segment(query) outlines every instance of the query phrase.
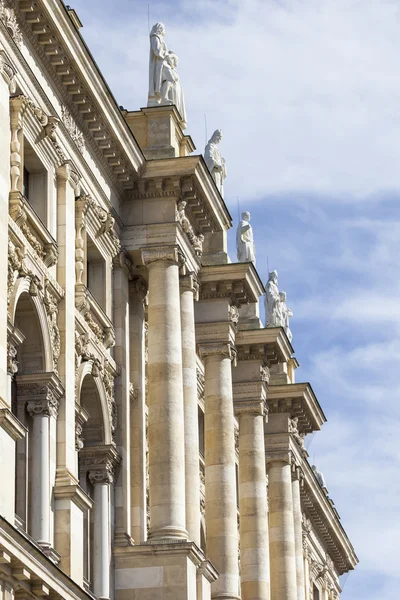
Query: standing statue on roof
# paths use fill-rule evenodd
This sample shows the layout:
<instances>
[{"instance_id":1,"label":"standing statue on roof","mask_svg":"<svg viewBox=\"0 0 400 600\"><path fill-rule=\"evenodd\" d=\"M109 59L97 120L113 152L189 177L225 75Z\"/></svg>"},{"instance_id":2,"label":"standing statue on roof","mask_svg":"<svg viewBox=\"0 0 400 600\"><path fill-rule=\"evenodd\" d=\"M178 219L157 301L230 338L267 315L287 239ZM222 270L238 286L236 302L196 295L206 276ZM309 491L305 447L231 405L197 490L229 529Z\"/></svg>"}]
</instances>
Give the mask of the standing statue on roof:
<instances>
[{"instance_id":1,"label":"standing statue on roof","mask_svg":"<svg viewBox=\"0 0 400 600\"><path fill-rule=\"evenodd\" d=\"M165 32L165 26L161 23L156 23L153 27L150 33L150 48L149 71L149 81L148 106L155 106L159 105L162 97L162 78L163 64L168 52L166 44L164 40Z\"/></svg>"},{"instance_id":2,"label":"standing statue on roof","mask_svg":"<svg viewBox=\"0 0 400 600\"><path fill-rule=\"evenodd\" d=\"M224 196L223 189L224 181L227 175L225 159L221 155L218 145L222 139L222 134L221 130L215 130L206 146L204 153L204 158L207 166L211 174L222 197Z\"/></svg>"},{"instance_id":3,"label":"standing statue on roof","mask_svg":"<svg viewBox=\"0 0 400 600\"><path fill-rule=\"evenodd\" d=\"M327 487L325 479L322 473L318 468L316 465L312 465L312 470L321 488L327 491Z\"/></svg>"},{"instance_id":4,"label":"standing statue on roof","mask_svg":"<svg viewBox=\"0 0 400 600\"><path fill-rule=\"evenodd\" d=\"M172 51L168 51L166 43L164 39L165 35L165 27L163 23L156 23L153 27L150 33L149 83L148 102L148 106L171 105L175 105L180 115L182 127L186 128L186 113L183 92L178 73L176 69L178 64L178 56Z\"/></svg>"},{"instance_id":5,"label":"standing statue on roof","mask_svg":"<svg viewBox=\"0 0 400 600\"><path fill-rule=\"evenodd\" d=\"M279 292L278 285L278 272L275 270L270 272L268 281L266 285L265 307L266 321L266 327L282 327L284 330L290 342L292 339L292 334L289 325L289 319L293 314L286 304L286 292Z\"/></svg>"},{"instance_id":6,"label":"standing statue on roof","mask_svg":"<svg viewBox=\"0 0 400 600\"><path fill-rule=\"evenodd\" d=\"M241 214L242 219L238 224L236 237L237 253L237 258L239 262L252 262L255 267L256 261L255 248L252 227L250 223L251 214L246 211Z\"/></svg>"}]
</instances>

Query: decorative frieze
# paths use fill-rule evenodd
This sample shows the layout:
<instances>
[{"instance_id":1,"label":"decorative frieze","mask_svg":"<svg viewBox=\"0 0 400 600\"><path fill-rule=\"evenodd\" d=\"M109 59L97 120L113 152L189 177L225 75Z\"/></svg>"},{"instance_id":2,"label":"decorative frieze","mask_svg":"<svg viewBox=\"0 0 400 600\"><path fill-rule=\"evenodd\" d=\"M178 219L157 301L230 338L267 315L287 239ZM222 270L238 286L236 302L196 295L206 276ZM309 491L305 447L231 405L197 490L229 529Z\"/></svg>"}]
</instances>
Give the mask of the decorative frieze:
<instances>
[{"instance_id":1,"label":"decorative frieze","mask_svg":"<svg viewBox=\"0 0 400 600\"><path fill-rule=\"evenodd\" d=\"M57 372L59 359L61 350L61 342L60 333L57 321L59 309L58 308L58 299L51 288L49 280L46 277L44 288L44 295L43 300L46 312L52 348L53 360L53 367L55 372Z\"/></svg>"},{"instance_id":2,"label":"decorative frieze","mask_svg":"<svg viewBox=\"0 0 400 600\"><path fill-rule=\"evenodd\" d=\"M114 379L116 375L111 369L109 363L105 360L104 368L102 373L102 377L106 394L107 402L112 435L114 436L116 431L117 423L117 407L114 394Z\"/></svg>"},{"instance_id":3,"label":"decorative frieze","mask_svg":"<svg viewBox=\"0 0 400 600\"><path fill-rule=\"evenodd\" d=\"M78 127L70 112L66 106L62 105L61 110L61 115L62 121L71 138L76 145L80 152L83 154L85 147L85 143L84 136L82 132Z\"/></svg>"}]
</instances>

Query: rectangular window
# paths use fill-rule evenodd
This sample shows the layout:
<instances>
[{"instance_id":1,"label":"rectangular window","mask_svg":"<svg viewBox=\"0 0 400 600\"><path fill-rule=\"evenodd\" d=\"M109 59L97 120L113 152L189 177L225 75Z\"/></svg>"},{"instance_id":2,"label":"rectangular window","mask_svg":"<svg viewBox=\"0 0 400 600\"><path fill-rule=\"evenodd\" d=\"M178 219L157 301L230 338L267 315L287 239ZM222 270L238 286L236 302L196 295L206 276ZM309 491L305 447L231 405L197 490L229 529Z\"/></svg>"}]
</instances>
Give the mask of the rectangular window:
<instances>
[{"instance_id":1,"label":"rectangular window","mask_svg":"<svg viewBox=\"0 0 400 600\"><path fill-rule=\"evenodd\" d=\"M105 267L105 260L90 236L88 234L87 239L87 260L86 281L86 285L89 290L102 309L105 310L106 302L106 290Z\"/></svg>"},{"instance_id":2,"label":"rectangular window","mask_svg":"<svg viewBox=\"0 0 400 600\"><path fill-rule=\"evenodd\" d=\"M28 141L24 138L24 150L23 161L24 165L23 172L22 190L23 194L37 215L45 226L48 227L47 185L47 170L37 155Z\"/></svg>"}]
</instances>

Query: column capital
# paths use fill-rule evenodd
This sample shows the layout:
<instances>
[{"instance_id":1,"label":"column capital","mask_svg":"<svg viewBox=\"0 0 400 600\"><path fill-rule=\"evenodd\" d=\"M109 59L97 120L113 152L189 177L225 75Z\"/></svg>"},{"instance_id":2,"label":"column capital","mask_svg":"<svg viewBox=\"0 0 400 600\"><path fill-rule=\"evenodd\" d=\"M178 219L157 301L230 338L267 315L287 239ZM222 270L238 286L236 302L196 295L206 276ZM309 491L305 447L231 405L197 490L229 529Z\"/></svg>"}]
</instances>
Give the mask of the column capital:
<instances>
[{"instance_id":1,"label":"column capital","mask_svg":"<svg viewBox=\"0 0 400 600\"><path fill-rule=\"evenodd\" d=\"M227 357L236 362L236 350L234 346L229 343L217 342L213 343L200 344L198 347L198 351L200 356L204 361L204 358L212 356Z\"/></svg>"},{"instance_id":2,"label":"column capital","mask_svg":"<svg viewBox=\"0 0 400 600\"><path fill-rule=\"evenodd\" d=\"M252 399L245 401L234 401L234 411L236 416L239 416L245 414L256 416L261 416L265 417L267 414L267 407L265 401L261 399ZM239 428L239 434L240 432L240 426Z\"/></svg>"},{"instance_id":3,"label":"column capital","mask_svg":"<svg viewBox=\"0 0 400 600\"><path fill-rule=\"evenodd\" d=\"M195 300L199 300L199 283L195 273L193 272L188 272L184 275L180 275L180 288L182 292L187 291L192 292Z\"/></svg>"},{"instance_id":4,"label":"column capital","mask_svg":"<svg viewBox=\"0 0 400 600\"><path fill-rule=\"evenodd\" d=\"M12 62L4 50L0 50L0 73L7 84L8 85L10 94L14 94L16 90L16 84L15 80L16 70Z\"/></svg>"},{"instance_id":5,"label":"column capital","mask_svg":"<svg viewBox=\"0 0 400 600\"><path fill-rule=\"evenodd\" d=\"M105 445L103 446L90 446L82 448L79 453L79 461L80 469L87 472L89 477L90 482L94 485L97 483L110 484L114 483L116 469L121 460L121 457L113 445Z\"/></svg>"},{"instance_id":6,"label":"column capital","mask_svg":"<svg viewBox=\"0 0 400 600\"><path fill-rule=\"evenodd\" d=\"M16 376L18 399L22 398L26 403L28 412L32 416L40 415L51 416L57 418L58 414L59 401L65 391L57 375L52 372L48 373L36 373Z\"/></svg>"},{"instance_id":7,"label":"column capital","mask_svg":"<svg viewBox=\"0 0 400 600\"><path fill-rule=\"evenodd\" d=\"M287 450L270 451L266 450L266 462L267 468L277 462L282 462L289 465L291 464L291 452Z\"/></svg>"},{"instance_id":8,"label":"column capital","mask_svg":"<svg viewBox=\"0 0 400 600\"><path fill-rule=\"evenodd\" d=\"M141 250L142 261L146 267L155 262L163 261L168 262L172 262L179 265L181 261L179 254L179 250L178 246L157 246L145 248Z\"/></svg>"}]
</instances>

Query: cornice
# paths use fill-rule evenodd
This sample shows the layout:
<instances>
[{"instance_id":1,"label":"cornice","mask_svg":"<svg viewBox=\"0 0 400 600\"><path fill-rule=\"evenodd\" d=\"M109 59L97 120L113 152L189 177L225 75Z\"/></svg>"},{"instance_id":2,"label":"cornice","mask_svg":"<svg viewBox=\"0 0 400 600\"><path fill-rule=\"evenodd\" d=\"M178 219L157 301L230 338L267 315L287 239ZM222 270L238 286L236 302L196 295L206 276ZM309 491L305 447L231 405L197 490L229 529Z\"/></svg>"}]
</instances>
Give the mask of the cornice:
<instances>
[{"instance_id":1,"label":"cornice","mask_svg":"<svg viewBox=\"0 0 400 600\"><path fill-rule=\"evenodd\" d=\"M296 384L270 385L268 389L268 403L270 414L277 413L290 413L291 417L298 417L298 426L299 432L307 434L320 429L322 425L326 422L326 418L311 387L309 383L294 383Z\"/></svg>"},{"instance_id":2,"label":"cornice","mask_svg":"<svg viewBox=\"0 0 400 600\"><path fill-rule=\"evenodd\" d=\"M53 82L58 84L58 92L63 100L60 104L67 107L70 115L80 127L86 140L91 140L91 148L121 187L130 187L144 161L143 156L118 107L101 75L89 54L81 37L71 22L63 4L58 0L25 0L17 3L16 13L21 27L51 76ZM66 132L71 135L71 121L65 120L65 114L60 114ZM75 135L70 137L81 152L79 137Z\"/></svg>"},{"instance_id":3,"label":"cornice","mask_svg":"<svg viewBox=\"0 0 400 600\"><path fill-rule=\"evenodd\" d=\"M302 505L307 515L311 520L315 529L319 536L324 542L329 553L340 575L354 569L358 562L354 549L343 527L340 522L338 512L332 507L332 502L325 494L317 482L310 466L307 461L302 461L302 470L304 474L303 484L301 487L301 497Z\"/></svg>"},{"instance_id":4,"label":"cornice","mask_svg":"<svg viewBox=\"0 0 400 600\"><path fill-rule=\"evenodd\" d=\"M291 359L293 349L283 329L284 328L268 328L239 330L236 337L236 341L238 349L238 360L247 360L263 356L269 364L280 362L286 362Z\"/></svg>"},{"instance_id":5,"label":"cornice","mask_svg":"<svg viewBox=\"0 0 400 600\"><path fill-rule=\"evenodd\" d=\"M252 263L228 263L220 265L210 265L202 266L200 273L200 280L201 284L200 295L200 300L205 300L221 298L231 298L238 306L251 302L257 302L264 290L263 286Z\"/></svg>"},{"instance_id":6,"label":"cornice","mask_svg":"<svg viewBox=\"0 0 400 600\"><path fill-rule=\"evenodd\" d=\"M227 208L216 187L202 156L193 156L180 157L147 161L141 173L142 181L149 179L162 179L166 180L171 177L180 178L181 188L181 198L187 201L190 210L199 224L203 219L204 225L200 227L200 232L228 230L232 225L232 219Z\"/></svg>"}]
</instances>

